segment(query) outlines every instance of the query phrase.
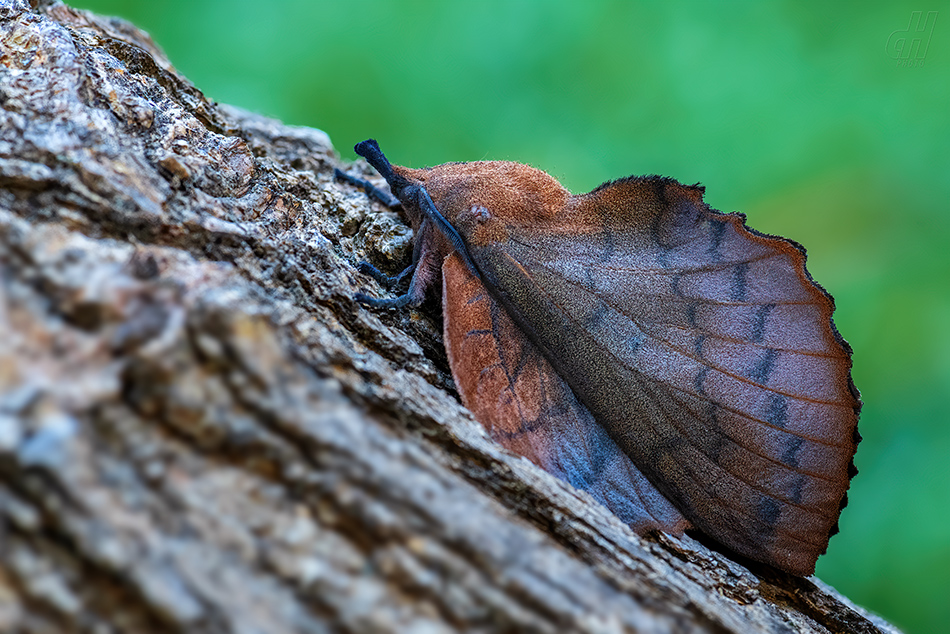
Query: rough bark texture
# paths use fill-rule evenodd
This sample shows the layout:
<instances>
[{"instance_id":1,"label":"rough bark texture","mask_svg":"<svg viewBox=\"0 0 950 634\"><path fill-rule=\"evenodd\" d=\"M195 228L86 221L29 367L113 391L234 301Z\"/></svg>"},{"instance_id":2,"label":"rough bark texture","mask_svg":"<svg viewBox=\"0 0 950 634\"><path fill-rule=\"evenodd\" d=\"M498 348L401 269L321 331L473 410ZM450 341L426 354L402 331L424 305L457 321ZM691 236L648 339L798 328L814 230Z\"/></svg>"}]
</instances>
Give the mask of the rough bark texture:
<instances>
[{"instance_id":1,"label":"rough bark texture","mask_svg":"<svg viewBox=\"0 0 950 634\"><path fill-rule=\"evenodd\" d=\"M456 400L444 360L437 310L377 314L354 303L353 292L376 287L353 268L365 256L392 272L406 262L411 235L398 218L332 177L338 162L327 136L212 103L176 72L148 36L125 23L73 10L59 2L0 1L0 632L506 632L893 632L819 582L733 561L689 538L638 538L598 504L491 442Z\"/></svg>"}]
</instances>

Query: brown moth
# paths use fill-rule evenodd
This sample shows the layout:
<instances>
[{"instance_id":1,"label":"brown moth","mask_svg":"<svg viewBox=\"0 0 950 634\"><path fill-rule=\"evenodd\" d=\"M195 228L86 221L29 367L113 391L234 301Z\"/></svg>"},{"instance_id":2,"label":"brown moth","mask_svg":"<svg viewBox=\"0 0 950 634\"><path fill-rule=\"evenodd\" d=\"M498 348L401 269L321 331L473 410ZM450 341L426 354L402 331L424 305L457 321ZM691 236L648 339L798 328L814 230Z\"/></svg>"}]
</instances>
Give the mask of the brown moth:
<instances>
[{"instance_id":1,"label":"brown moth","mask_svg":"<svg viewBox=\"0 0 950 634\"><path fill-rule=\"evenodd\" d=\"M413 277L406 295L384 301L358 296L363 303L389 307L419 304L441 277L445 343L453 375L462 400L495 440L598 499L639 533L698 529L736 553L797 575L810 575L836 527L854 469L860 399L851 379L851 349L832 324L833 300L807 273L804 248L792 241L746 228L744 214L722 214L703 203L704 189L657 176L631 177L605 183L586 195L571 195L554 178L535 168L511 162L450 163L422 170L390 165L373 139L358 144L355 150L385 177L415 232L414 264L398 278ZM366 264L361 268L384 282L385 276Z\"/></svg>"}]
</instances>

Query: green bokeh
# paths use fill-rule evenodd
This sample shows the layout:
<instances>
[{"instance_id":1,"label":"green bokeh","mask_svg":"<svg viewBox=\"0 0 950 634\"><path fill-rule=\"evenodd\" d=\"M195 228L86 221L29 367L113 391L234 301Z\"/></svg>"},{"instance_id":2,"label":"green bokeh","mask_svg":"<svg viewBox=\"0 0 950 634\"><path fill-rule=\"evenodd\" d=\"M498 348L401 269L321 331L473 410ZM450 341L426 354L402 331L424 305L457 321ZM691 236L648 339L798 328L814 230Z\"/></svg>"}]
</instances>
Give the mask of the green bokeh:
<instances>
[{"instance_id":1,"label":"green bokeh","mask_svg":"<svg viewBox=\"0 0 950 634\"><path fill-rule=\"evenodd\" d=\"M913 11L940 8L918 3L680 3L487 1L479 2L259 0L74 0L77 6L127 18L150 32L180 70L213 99L327 131L344 157L353 159L352 144L374 136L394 162L417 167L453 160L513 159L543 168L576 192L630 173L660 173L707 185L707 200L722 211L743 210L755 228L795 239L809 247L809 270L837 298L836 322L855 350L854 378L865 399L856 477L838 535L817 567L820 578L912 633L945 632L950 616L950 300L950 12L939 14L922 67L901 67L885 50L890 34L907 27Z\"/></svg>"}]
</instances>

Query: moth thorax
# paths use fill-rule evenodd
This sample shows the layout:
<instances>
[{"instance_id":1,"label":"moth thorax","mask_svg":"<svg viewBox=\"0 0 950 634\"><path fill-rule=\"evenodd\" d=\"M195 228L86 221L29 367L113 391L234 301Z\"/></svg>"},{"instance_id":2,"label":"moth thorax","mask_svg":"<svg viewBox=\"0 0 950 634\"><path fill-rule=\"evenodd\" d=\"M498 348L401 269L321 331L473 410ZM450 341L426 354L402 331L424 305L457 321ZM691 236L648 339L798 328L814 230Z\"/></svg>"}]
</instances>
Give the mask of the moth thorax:
<instances>
[{"instance_id":1,"label":"moth thorax","mask_svg":"<svg viewBox=\"0 0 950 634\"><path fill-rule=\"evenodd\" d=\"M472 219L478 224L483 224L491 219L491 215L487 208L479 205L471 206L470 212Z\"/></svg>"}]
</instances>

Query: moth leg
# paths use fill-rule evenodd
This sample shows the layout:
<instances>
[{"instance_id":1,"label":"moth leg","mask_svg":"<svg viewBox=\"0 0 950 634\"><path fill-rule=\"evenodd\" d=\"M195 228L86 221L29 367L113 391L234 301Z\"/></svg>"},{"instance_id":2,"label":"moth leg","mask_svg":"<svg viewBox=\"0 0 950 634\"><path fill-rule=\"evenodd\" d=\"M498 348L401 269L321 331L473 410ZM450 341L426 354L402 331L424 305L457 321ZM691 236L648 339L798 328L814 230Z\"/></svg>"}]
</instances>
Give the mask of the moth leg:
<instances>
[{"instance_id":1,"label":"moth leg","mask_svg":"<svg viewBox=\"0 0 950 634\"><path fill-rule=\"evenodd\" d=\"M363 264L373 269L385 282L376 277L384 286L391 279L398 285L411 275L411 279L408 290L405 294L392 298L374 298L359 292L355 297L357 302L372 307L393 309L408 306L416 307L422 304L430 288L435 284L441 282L441 262L443 258L438 249L429 247L435 229L430 221L425 220L419 230L415 244L412 264L394 278L390 278L367 263L360 263L360 270L375 278L375 274L364 270Z\"/></svg>"},{"instance_id":2,"label":"moth leg","mask_svg":"<svg viewBox=\"0 0 950 634\"><path fill-rule=\"evenodd\" d=\"M363 305L374 308L396 309L401 308L407 305L418 305L413 303L409 293L403 295L395 298L375 298L362 293L358 293L353 297L357 302Z\"/></svg>"},{"instance_id":3,"label":"moth leg","mask_svg":"<svg viewBox=\"0 0 950 634\"><path fill-rule=\"evenodd\" d=\"M393 298L375 298L363 293L357 293L354 298L358 303L371 307L378 308L395 309L407 306L415 307L420 305L424 301L427 289L432 283L424 277L416 274L412 278L408 291L404 294ZM413 264L395 278L389 278L377 270L383 278L398 280L406 273L414 270L419 271L418 266Z\"/></svg>"},{"instance_id":4,"label":"moth leg","mask_svg":"<svg viewBox=\"0 0 950 634\"><path fill-rule=\"evenodd\" d=\"M420 304L424 298L424 289L420 292L419 288L414 288L415 276L406 294L391 298L375 298L363 293L357 293L354 298L358 303L371 307L393 309L401 308L407 305L416 306ZM406 276L412 274L417 268L418 263L414 263L401 272L398 276L392 277L386 275L368 262L363 261L359 263L357 267L359 271L372 277L381 285L388 290L403 282Z\"/></svg>"},{"instance_id":5,"label":"moth leg","mask_svg":"<svg viewBox=\"0 0 950 634\"><path fill-rule=\"evenodd\" d=\"M413 263L407 267L396 276L388 276L370 263L366 261L360 261L357 266L358 271L371 277L382 286L388 290L401 287L414 272L417 264Z\"/></svg>"},{"instance_id":6,"label":"moth leg","mask_svg":"<svg viewBox=\"0 0 950 634\"><path fill-rule=\"evenodd\" d=\"M391 164L382 152L374 139L368 139L354 146L355 152L361 156L385 178L395 196L409 206L418 208L428 222L436 227L451 244L474 276L480 275L468 251L466 244L454 227L446 219L437 208L424 185L410 182L404 177L395 172Z\"/></svg>"},{"instance_id":7,"label":"moth leg","mask_svg":"<svg viewBox=\"0 0 950 634\"><path fill-rule=\"evenodd\" d=\"M378 188L367 180L353 176L335 167L333 175L338 179L360 188L364 190L369 197L374 198L389 208L394 209L401 207L402 203L392 194Z\"/></svg>"}]
</instances>

